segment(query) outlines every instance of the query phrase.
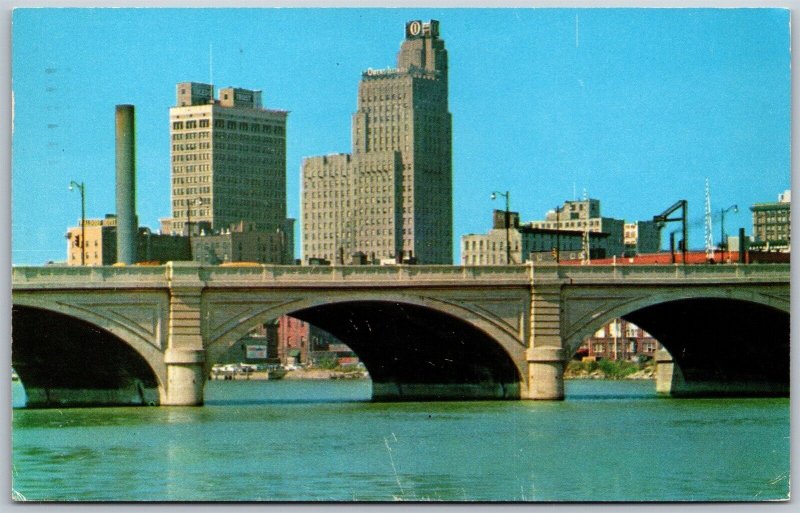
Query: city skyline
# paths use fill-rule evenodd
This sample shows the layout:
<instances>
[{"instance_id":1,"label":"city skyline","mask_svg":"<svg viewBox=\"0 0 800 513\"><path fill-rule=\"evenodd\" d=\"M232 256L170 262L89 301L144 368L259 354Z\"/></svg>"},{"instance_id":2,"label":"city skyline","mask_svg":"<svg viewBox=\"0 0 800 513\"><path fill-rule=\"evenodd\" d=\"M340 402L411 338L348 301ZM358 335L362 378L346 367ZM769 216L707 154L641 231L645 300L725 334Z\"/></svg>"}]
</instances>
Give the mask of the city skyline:
<instances>
[{"instance_id":1,"label":"city skyline","mask_svg":"<svg viewBox=\"0 0 800 513\"><path fill-rule=\"evenodd\" d=\"M87 218L97 218L114 211L113 105L127 103L136 105L138 213L140 225L158 228L158 219L170 215L169 135L166 122L177 82L193 81L264 90L264 104L290 112L287 130L287 216L299 219L301 158L350 150L350 123L361 71L392 66L406 20L439 19L450 57L450 110L453 116L453 260L458 263L460 235L486 231L492 209L502 205L489 199L492 191L511 191L511 207L526 221L541 218L546 210L585 193L602 201L604 214L629 220L649 220L678 199L689 200L690 246L703 246L704 179L710 178L713 212L738 203L739 213L726 213L726 232L742 227L751 233L750 204L773 201L790 186L789 147L790 128L789 12L781 9L347 9L22 9L14 12L12 57L14 105L12 172L12 264L39 264L66 259L64 232L80 218L80 198L66 189L71 180L86 183ZM300 257L298 232L295 257Z\"/></svg>"}]
</instances>

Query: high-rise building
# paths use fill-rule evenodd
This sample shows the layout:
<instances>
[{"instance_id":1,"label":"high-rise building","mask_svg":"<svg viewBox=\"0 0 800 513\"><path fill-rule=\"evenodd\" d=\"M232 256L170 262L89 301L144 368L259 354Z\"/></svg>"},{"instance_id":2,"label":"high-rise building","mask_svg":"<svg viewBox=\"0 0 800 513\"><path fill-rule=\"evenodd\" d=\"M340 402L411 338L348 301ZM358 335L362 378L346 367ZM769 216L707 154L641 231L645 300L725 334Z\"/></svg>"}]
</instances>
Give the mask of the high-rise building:
<instances>
[{"instance_id":1,"label":"high-rise building","mask_svg":"<svg viewBox=\"0 0 800 513\"><path fill-rule=\"evenodd\" d=\"M357 254L362 261L375 262L387 260L448 264L452 263L452 194L451 115L448 109L448 64L444 41L439 38L439 23L434 20L425 23L416 20L406 23L405 37L397 57L397 68L364 71L359 87L357 108L352 121L352 153L305 158L302 167L302 204L303 258L305 263L319 259L340 263L347 263Z\"/></svg>"},{"instance_id":2,"label":"high-rise building","mask_svg":"<svg viewBox=\"0 0 800 513\"><path fill-rule=\"evenodd\" d=\"M190 82L177 83L177 104L170 108L171 161L172 179L172 218L167 224L171 233L198 234L201 229L219 231L242 222L255 224L255 230L276 232L286 227L286 129L287 111L263 109L261 91L228 87L220 90L218 99L214 98L214 85Z\"/></svg>"}]
</instances>

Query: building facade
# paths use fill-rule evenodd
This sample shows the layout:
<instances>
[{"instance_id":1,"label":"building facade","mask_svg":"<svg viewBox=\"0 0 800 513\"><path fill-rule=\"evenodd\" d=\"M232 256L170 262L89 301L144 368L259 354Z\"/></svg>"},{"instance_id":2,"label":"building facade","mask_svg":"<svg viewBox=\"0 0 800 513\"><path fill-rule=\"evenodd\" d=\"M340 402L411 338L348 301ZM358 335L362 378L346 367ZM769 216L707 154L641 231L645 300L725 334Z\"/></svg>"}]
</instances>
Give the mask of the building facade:
<instances>
[{"instance_id":1,"label":"building facade","mask_svg":"<svg viewBox=\"0 0 800 513\"><path fill-rule=\"evenodd\" d=\"M286 214L286 129L287 111L263 109L261 91L228 87L220 90L218 100L211 84L185 82L177 84L177 104L169 110L171 148L172 218L166 222L171 233L196 234L205 226L215 231L223 230L243 221L255 224L257 231L273 231L285 228Z\"/></svg>"},{"instance_id":2,"label":"building facade","mask_svg":"<svg viewBox=\"0 0 800 513\"><path fill-rule=\"evenodd\" d=\"M591 358L624 361L635 361L643 358L652 359L660 347L659 342L648 333L634 324L622 319L614 319L600 329L585 341L578 349L576 356L587 356Z\"/></svg>"},{"instance_id":3,"label":"building facade","mask_svg":"<svg viewBox=\"0 0 800 513\"><path fill-rule=\"evenodd\" d=\"M494 210L492 230L485 234L468 234L461 237L461 265L500 265L508 263L524 263L529 260L536 263L579 258L583 249L584 232L573 230L563 230L533 227L529 225L520 225L518 212L509 212L509 230L505 229L505 211ZM593 231L589 233L591 255L594 259L606 257L609 236L605 233ZM507 253L506 247L511 248Z\"/></svg>"},{"instance_id":4,"label":"building facade","mask_svg":"<svg viewBox=\"0 0 800 513\"><path fill-rule=\"evenodd\" d=\"M192 252L191 259L202 264L216 265L225 263L240 262L251 262L289 265L294 264L293 250L294 244L294 219L286 219L284 229L269 231L257 231L252 224L240 223L228 229L217 232L205 233L204 229L198 234L190 236Z\"/></svg>"},{"instance_id":5,"label":"building facade","mask_svg":"<svg viewBox=\"0 0 800 513\"><path fill-rule=\"evenodd\" d=\"M397 68L364 71L359 86L357 110L352 119L352 153L304 158L302 166L302 204L303 262L322 261L345 263L355 254L364 255L367 262L374 263L388 259L438 264L452 264L452 192L451 115L448 109L448 64L444 41L439 38L439 23L434 20L427 23L412 21L406 24L405 39L397 56Z\"/></svg>"},{"instance_id":6,"label":"building facade","mask_svg":"<svg viewBox=\"0 0 800 513\"><path fill-rule=\"evenodd\" d=\"M750 208L753 215L753 235L755 240L753 246L761 248L788 251L791 245L790 241L791 207L791 192L788 190L778 196L778 202L753 204Z\"/></svg>"},{"instance_id":7,"label":"building facade","mask_svg":"<svg viewBox=\"0 0 800 513\"><path fill-rule=\"evenodd\" d=\"M624 224L624 234L625 256L633 256L658 252L661 245L661 232L657 224L652 221L637 221Z\"/></svg>"},{"instance_id":8,"label":"building facade","mask_svg":"<svg viewBox=\"0 0 800 513\"><path fill-rule=\"evenodd\" d=\"M80 225L68 228L66 235L67 243L67 265L76 266L82 265L80 250L84 250L84 265L91 266L114 265L117 261L116 217L108 214L104 219L85 219L83 231ZM190 260L188 241L186 237L151 233L149 228L139 227L137 235L136 262L163 263L169 261ZM82 244L82 235L85 239Z\"/></svg>"},{"instance_id":9,"label":"building facade","mask_svg":"<svg viewBox=\"0 0 800 513\"><path fill-rule=\"evenodd\" d=\"M520 223L518 212L508 212L508 231L506 227L506 211L494 210L492 230L485 234L468 234L461 237L461 265L492 265L522 263L530 260L535 263L574 260L586 260L586 248L590 260L658 252L660 244L660 229L652 221L641 221L633 223L601 216L599 199L588 199L580 201L567 201L562 205L546 213L545 220ZM511 249L506 252L507 245Z\"/></svg>"},{"instance_id":10,"label":"building facade","mask_svg":"<svg viewBox=\"0 0 800 513\"><path fill-rule=\"evenodd\" d=\"M547 212L544 220L533 221L528 224L533 228L540 228L563 231L583 231L603 233L608 234L605 242L606 256L614 255L621 256L625 252L624 221L601 216L600 201L596 199L584 199L586 200L565 201L563 205Z\"/></svg>"},{"instance_id":11,"label":"building facade","mask_svg":"<svg viewBox=\"0 0 800 513\"><path fill-rule=\"evenodd\" d=\"M329 333L317 327L299 319L287 315L281 317L276 321L277 329L277 345L278 357L282 365L302 365L315 364L326 360L341 364L357 363L358 359L352 351L338 339Z\"/></svg>"}]
</instances>

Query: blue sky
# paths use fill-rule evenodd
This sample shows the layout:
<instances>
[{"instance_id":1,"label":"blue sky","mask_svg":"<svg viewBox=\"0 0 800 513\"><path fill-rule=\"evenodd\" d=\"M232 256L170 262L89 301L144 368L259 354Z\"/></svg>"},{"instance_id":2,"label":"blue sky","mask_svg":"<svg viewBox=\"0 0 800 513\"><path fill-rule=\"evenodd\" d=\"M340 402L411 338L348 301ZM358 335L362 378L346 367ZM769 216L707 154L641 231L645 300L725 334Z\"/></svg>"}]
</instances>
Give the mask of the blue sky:
<instances>
[{"instance_id":1,"label":"blue sky","mask_svg":"<svg viewBox=\"0 0 800 513\"><path fill-rule=\"evenodd\" d=\"M710 179L715 243L719 238L719 210L738 203L740 211L726 214L726 232L752 228L749 205L776 200L779 193L790 187L790 70L789 11L771 9L24 9L13 12L12 83L14 99L12 157L12 264L38 264L66 259L66 228L79 223L80 195L67 191L70 180L86 182L87 218L114 212L114 105L128 103L136 105L137 139L137 209L141 225L158 229L158 219L170 215L168 108L174 104L176 82L210 80L209 48L213 46L213 81L217 87L234 86L263 90L265 107L289 110L287 151L288 213L298 219L300 208L299 174L302 157L350 151L350 126L361 70L394 66L407 19L439 19L450 60L450 110L453 114L454 254L457 260L460 235L487 231L492 210L504 205L489 198L492 190L511 191L511 206L525 220L541 219L548 209L584 193L601 200L602 215L629 220L650 219L681 198L689 200L690 246L703 247L705 180Z\"/></svg>"}]
</instances>

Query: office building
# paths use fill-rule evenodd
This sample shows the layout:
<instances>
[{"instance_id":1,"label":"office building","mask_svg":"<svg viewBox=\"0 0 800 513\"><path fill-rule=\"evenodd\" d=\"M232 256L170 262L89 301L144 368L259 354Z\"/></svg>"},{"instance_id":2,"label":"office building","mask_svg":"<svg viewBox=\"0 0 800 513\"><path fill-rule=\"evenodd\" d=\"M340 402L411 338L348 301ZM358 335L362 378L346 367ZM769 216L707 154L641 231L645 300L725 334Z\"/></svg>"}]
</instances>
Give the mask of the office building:
<instances>
[{"instance_id":1,"label":"office building","mask_svg":"<svg viewBox=\"0 0 800 513\"><path fill-rule=\"evenodd\" d=\"M302 243L304 263L319 261L346 263L353 261L375 263L388 260L440 264L452 264L452 194L451 115L448 110L448 63L444 42L439 36L439 23L434 20L426 23L411 21L406 24L405 37L398 54L396 68L363 71L359 86L357 108L352 120L352 153L304 158L302 166Z\"/></svg>"},{"instance_id":2,"label":"office building","mask_svg":"<svg viewBox=\"0 0 800 513\"><path fill-rule=\"evenodd\" d=\"M779 195L777 202L753 204L750 208L753 214L753 234L755 241L751 247L783 251L789 251L790 247L791 195L790 189Z\"/></svg>"},{"instance_id":3,"label":"office building","mask_svg":"<svg viewBox=\"0 0 800 513\"><path fill-rule=\"evenodd\" d=\"M164 221L171 233L195 235L202 230L218 232L244 221L255 225L255 230L273 232L286 227L286 111L263 109L261 91L228 87L220 90L219 99L215 98L214 85L189 82L177 83L177 104L169 110L171 143L172 219Z\"/></svg>"}]
</instances>

